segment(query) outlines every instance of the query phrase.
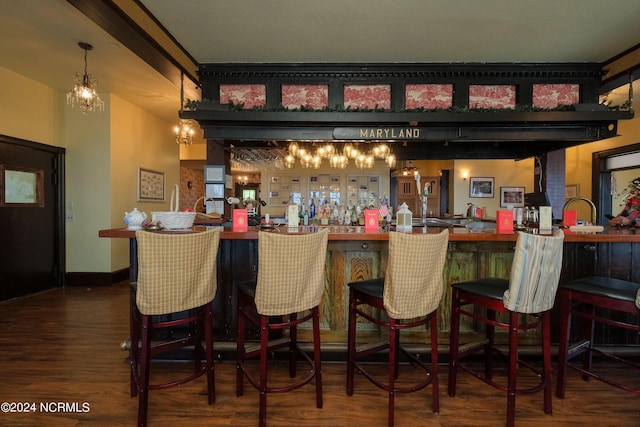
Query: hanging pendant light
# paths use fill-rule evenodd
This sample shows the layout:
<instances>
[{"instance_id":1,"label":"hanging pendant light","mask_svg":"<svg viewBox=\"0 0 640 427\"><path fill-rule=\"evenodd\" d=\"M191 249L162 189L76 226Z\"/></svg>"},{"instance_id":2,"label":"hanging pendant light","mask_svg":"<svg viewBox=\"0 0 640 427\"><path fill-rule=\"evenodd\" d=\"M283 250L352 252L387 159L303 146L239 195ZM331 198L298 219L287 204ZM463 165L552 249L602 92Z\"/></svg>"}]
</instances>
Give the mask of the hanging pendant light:
<instances>
[{"instance_id":1,"label":"hanging pendant light","mask_svg":"<svg viewBox=\"0 0 640 427\"><path fill-rule=\"evenodd\" d=\"M87 72L87 52L93 49L93 45L83 42L79 42L78 46L84 50L84 74L76 73L76 82L74 87L67 95L67 104L73 107L77 104L84 114L87 112L102 111L104 110L104 103L100 98L96 90L96 81L91 79L91 75Z\"/></svg>"}]
</instances>

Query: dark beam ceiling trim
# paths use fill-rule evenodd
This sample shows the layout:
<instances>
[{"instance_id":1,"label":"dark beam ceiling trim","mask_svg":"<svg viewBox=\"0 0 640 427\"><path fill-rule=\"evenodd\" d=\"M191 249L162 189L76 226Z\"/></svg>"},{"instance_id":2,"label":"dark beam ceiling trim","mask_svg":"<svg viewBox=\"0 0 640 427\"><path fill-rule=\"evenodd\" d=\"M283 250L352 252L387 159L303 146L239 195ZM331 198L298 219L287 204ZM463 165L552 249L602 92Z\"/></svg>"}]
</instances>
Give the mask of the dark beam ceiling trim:
<instances>
[{"instance_id":1,"label":"dark beam ceiling trim","mask_svg":"<svg viewBox=\"0 0 640 427\"><path fill-rule=\"evenodd\" d=\"M617 55L604 63L602 67L606 72L602 81L601 88L601 93L606 93L618 87L622 86L640 78L640 44L637 45Z\"/></svg>"},{"instance_id":2,"label":"dark beam ceiling trim","mask_svg":"<svg viewBox=\"0 0 640 427\"><path fill-rule=\"evenodd\" d=\"M202 79L220 79L226 82L230 79L274 78L278 79L301 78L345 78L353 80L362 79L397 78L406 79L416 78L421 79L455 79L459 78L490 79L549 79L574 81L578 79L600 79L603 74L600 64L595 63L585 64L562 63L554 64L507 63L481 64L472 63L458 64L421 64L411 63L389 64L320 64L306 63L304 64L227 64L201 64L199 73Z\"/></svg>"},{"instance_id":3,"label":"dark beam ceiling trim","mask_svg":"<svg viewBox=\"0 0 640 427\"><path fill-rule=\"evenodd\" d=\"M124 12L111 0L66 0L72 5L112 36L146 62L175 85L180 88L181 72L197 86L199 86L199 78L194 73L198 66L194 59L176 42L177 47L188 57L191 63L187 65L183 65L146 32L130 17ZM166 31L163 27L161 31Z\"/></svg>"},{"instance_id":4,"label":"dark beam ceiling trim","mask_svg":"<svg viewBox=\"0 0 640 427\"><path fill-rule=\"evenodd\" d=\"M395 138L396 142L407 141L406 147L394 143L396 156L400 159L430 158L435 159L480 158L509 158L520 159L543 154L555 150L617 136L617 120L633 118L633 113L628 111L576 111L549 112L427 113L357 112L346 113L316 112L254 112L184 111L180 117L196 120L200 125L207 140L221 140L228 144L245 147L265 147L265 141L313 140L344 141L339 135L357 134L362 127L369 129L374 127L389 129L390 133L413 129L420 129L418 138ZM353 138L370 141L377 138Z\"/></svg>"}]
</instances>

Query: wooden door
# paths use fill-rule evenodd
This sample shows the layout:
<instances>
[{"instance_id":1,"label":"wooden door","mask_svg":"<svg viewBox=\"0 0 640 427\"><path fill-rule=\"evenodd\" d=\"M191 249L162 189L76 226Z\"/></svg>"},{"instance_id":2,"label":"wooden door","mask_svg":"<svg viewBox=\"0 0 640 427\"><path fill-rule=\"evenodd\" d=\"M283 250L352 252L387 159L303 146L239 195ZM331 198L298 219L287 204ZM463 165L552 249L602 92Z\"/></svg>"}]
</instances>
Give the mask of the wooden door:
<instances>
[{"instance_id":1,"label":"wooden door","mask_svg":"<svg viewBox=\"0 0 640 427\"><path fill-rule=\"evenodd\" d=\"M415 217L419 215L419 201L417 193L417 188L416 181L413 176L403 177L398 176L397 179L397 190L396 194L397 198L394 214L403 203L405 202Z\"/></svg>"},{"instance_id":2,"label":"wooden door","mask_svg":"<svg viewBox=\"0 0 640 427\"><path fill-rule=\"evenodd\" d=\"M0 136L0 162L3 166L3 176L0 180L2 196L0 207L0 301L63 285L65 270L64 209L64 149L4 136ZM37 186L38 192L36 197L31 198L30 185ZM19 192L24 193L24 199L15 195Z\"/></svg>"},{"instance_id":3,"label":"wooden door","mask_svg":"<svg viewBox=\"0 0 640 427\"><path fill-rule=\"evenodd\" d=\"M397 209L404 201L412 212L414 217L420 217L422 214L421 202L418 193L416 179L412 176L399 176L397 179ZM427 184L429 188L429 195L427 198L427 215L438 217L441 215L440 208L440 177L437 176L433 177L421 177L422 193L424 190L424 185Z\"/></svg>"}]
</instances>

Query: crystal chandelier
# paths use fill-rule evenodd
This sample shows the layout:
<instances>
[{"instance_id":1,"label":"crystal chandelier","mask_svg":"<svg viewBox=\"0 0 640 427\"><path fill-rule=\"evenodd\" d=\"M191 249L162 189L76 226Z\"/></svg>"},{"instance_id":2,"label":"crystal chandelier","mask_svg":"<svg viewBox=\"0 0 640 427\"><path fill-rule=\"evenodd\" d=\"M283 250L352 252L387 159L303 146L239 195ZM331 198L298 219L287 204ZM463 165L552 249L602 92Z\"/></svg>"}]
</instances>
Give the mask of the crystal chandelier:
<instances>
[{"instance_id":1,"label":"crystal chandelier","mask_svg":"<svg viewBox=\"0 0 640 427\"><path fill-rule=\"evenodd\" d=\"M195 133L193 124L191 120L181 119L178 124L174 129L176 137L176 143L181 144L189 145L193 143L193 137Z\"/></svg>"},{"instance_id":2,"label":"crystal chandelier","mask_svg":"<svg viewBox=\"0 0 640 427\"><path fill-rule=\"evenodd\" d=\"M76 82L74 87L67 95L67 104L69 104L73 107L77 104L83 112L84 115L87 112L93 112L97 110L101 112L104 110L104 103L100 98L96 90L96 81L91 79L91 75L87 71L87 52L93 49L93 45L83 42L79 42L78 46L84 50L84 74L76 73Z\"/></svg>"}]
</instances>

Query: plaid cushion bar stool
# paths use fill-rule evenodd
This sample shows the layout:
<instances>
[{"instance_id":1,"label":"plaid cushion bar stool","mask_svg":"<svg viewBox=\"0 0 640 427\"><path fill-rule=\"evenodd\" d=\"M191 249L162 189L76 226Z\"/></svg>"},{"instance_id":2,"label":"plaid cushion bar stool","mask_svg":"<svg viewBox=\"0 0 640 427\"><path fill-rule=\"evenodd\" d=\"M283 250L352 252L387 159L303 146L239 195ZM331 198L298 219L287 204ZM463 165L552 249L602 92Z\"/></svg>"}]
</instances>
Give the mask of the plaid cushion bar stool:
<instances>
[{"instance_id":1,"label":"plaid cushion bar stool","mask_svg":"<svg viewBox=\"0 0 640 427\"><path fill-rule=\"evenodd\" d=\"M507 427L515 425L515 400L517 394L531 394L544 389L544 412L550 414L552 410L550 311L553 307L562 265L564 233L559 231L552 236L535 235L519 232L509 279L482 278L452 285L452 304L448 394L453 397L456 393L457 370L462 369L490 385L507 393ZM543 366L541 376L536 367L518 358L518 331L541 327L542 339ZM484 341L459 346L460 336L460 315L467 316L486 325L486 337ZM493 379L493 353L508 356L507 386ZM540 381L532 387L517 389L516 384L518 366L525 366L539 376ZM480 350L484 351L484 373L477 372L471 365L461 363L461 359ZM495 326L508 330L508 352L495 345ZM500 322L496 317L497 312L506 313L508 320ZM465 309L467 305L474 305L477 310ZM521 323L521 314L526 314L525 323ZM486 315L482 315L480 308L486 309Z\"/></svg>"},{"instance_id":2,"label":"plaid cushion bar stool","mask_svg":"<svg viewBox=\"0 0 640 427\"><path fill-rule=\"evenodd\" d=\"M167 388L181 385L206 374L208 403L212 404L215 400L213 349L213 324L212 303L217 289L216 264L220 235L220 227L205 232L181 234L166 234L144 231L136 231L138 249L138 280L135 284L136 306L134 310L131 343L131 381L136 387L132 389L132 397L139 396L138 426L147 426L147 411L149 390ZM195 368L192 374L164 384L150 384L150 368L152 356L182 348L193 345L194 350ZM153 331L162 328L173 328L191 324L194 332L186 337L152 343ZM203 355L207 363L202 366ZM204 340L205 348L201 348Z\"/></svg>"},{"instance_id":3,"label":"plaid cushion bar stool","mask_svg":"<svg viewBox=\"0 0 640 427\"><path fill-rule=\"evenodd\" d=\"M349 292L348 356L346 394L352 396L354 391L354 374L355 368L374 384L388 393L388 423L390 427L394 425L394 401L396 393L408 393L420 390L432 383L432 410L439 413L437 326L436 312L443 294L443 270L446 257L449 232L445 230L437 234L409 234L394 232L389 233L389 257L385 277L348 283ZM400 343L400 331L428 324L430 329L431 363L427 364L403 347ZM388 334L384 341L374 344L364 344L357 346L356 328L357 315L385 329ZM416 383L399 386L397 381L399 377L400 353L404 354L411 363L424 369L426 375ZM383 380L371 372L364 364L364 359L369 356L388 349L387 370L387 379ZM377 317L371 314L371 307L381 311L386 311L386 316Z\"/></svg>"},{"instance_id":4,"label":"plaid cushion bar stool","mask_svg":"<svg viewBox=\"0 0 640 427\"><path fill-rule=\"evenodd\" d=\"M593 355L640 370L639 364L608 351L605 347L594 345L594 327L596 322L601 324L633 331L640 334L640 283L636 283L612 278L592 276L570 281L561 286L560 340L558 354L558 378L556 394L559 398L564 398L567 379L567 366L582 373L583 379L595 378L620 389L640 396L640 387L632 387L612 378L601 375L592 366ZM582 334L577 342L571 342L570 334L572 319L576 317L583 320ZM582 354L582 364L571 363L570 360Z\"/></svg>"},{"instance_id":5,"label":"plaid cushion bar stool","mask_svg":"<svg viewBox=\"0 0 640 427\"><path fill-rule=\"evenodd\" d=\"M282 393L291 391L311 382L315 377L316 393L316 407L322 408L322 390L319 313L319 308L325 285L325 265L328 236L328 229L316 233L295 235L260 232L258 239L258 266L257 281L237 284L237 376L236 395L243 395L243 380L245 376L253 386L259 390L259 427L266 426L266 401L268 393ZM279 387L268 387L268 355L282 348L288 349L289 361L289 376L296 379L296 356L300 355L310 366L309 374ZM300 348L297 339L297 326L308 320L312 320L313 348L313 359ZM245 338L247 322L260 330L260 341L248 343ZM259 357L259 372L257 376L248 359ZM283 338L271 336L272 331L282 331Z\"/></svg>"}]
</instances>

